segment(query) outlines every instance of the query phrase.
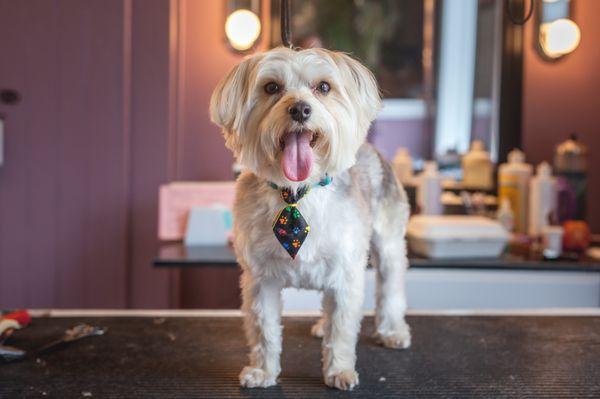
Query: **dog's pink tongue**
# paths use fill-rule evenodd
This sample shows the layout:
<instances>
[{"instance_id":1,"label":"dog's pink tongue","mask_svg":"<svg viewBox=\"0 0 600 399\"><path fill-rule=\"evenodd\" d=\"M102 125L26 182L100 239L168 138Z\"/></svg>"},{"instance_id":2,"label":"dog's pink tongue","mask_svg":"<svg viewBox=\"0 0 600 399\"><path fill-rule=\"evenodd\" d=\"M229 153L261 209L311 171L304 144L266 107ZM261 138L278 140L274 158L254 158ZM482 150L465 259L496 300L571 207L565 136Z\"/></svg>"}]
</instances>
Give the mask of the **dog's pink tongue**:
<instances>
[{"instance_id":1,"label":"dog's pink tongue","mask_svg":"<svg viewBox=\"0 0 600 399\"><path fill-rule=\"evenodd\" d=\"M311 132L307 131L304 131L300 133L292 133L288 134L285 140L283 154L281 161L281 165L285 175L290 181L302 181L307 179L310 175L312 167L312 150L310 146Z\"/></svg>"}]
</instances>

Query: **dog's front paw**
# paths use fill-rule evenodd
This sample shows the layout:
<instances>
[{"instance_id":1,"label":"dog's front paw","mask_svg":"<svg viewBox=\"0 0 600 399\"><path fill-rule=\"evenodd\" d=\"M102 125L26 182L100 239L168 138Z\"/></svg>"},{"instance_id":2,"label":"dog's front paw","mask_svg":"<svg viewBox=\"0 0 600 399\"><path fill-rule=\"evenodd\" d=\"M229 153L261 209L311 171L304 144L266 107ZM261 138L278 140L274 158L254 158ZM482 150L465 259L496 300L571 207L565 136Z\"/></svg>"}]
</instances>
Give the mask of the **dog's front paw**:
<instances>
[{"instance_id":1,"label":"dog's front paw","mask_svg":"<svg viewBox=\"0 0 600 399\"><path fill-rule=\"evenodd\" d=\"M249 366L245 366L239 376L241 387L254 388L258 387L265 388L271 386L276 385L276 376L270 375L266 371L262 369Z\"/></svg>"},{"instance_id":2,"label":"dog's front paw","mask_svg":"<svg viewBox=\"0 0 600 399\"><path fill-rule=\"evenodd\" d=\"M411 336L410 329L408 324L404 323L401 327L397 328L392 331L383 333L384 332L376 332L374 336L377 342L383 346L388 348L399 349L405 349L411 346Z\"/></svg>"},{"instance_id":3,"label":"dog's front paw","mask_svg":"<svg viewBox=\"0 0 600 399\"><path fill-rule=\"evenodd\" d=\"M343 371L328 373L325 377L325 383L330 387L335 388L341 390L351 390L359 384L358 373L354 370L343 370Z\"/></svg>"},{"instance_id":4,"label":"dog's front paw","mask_svg":"<svg viewBox=\"0 0 600 399\"><path fill-rule=\"evenodd\" d=\"M324 330L325 318L320 318L311 328L311 335L318 338L323 338L324 334Z\"/></svg>"}]
</instances>

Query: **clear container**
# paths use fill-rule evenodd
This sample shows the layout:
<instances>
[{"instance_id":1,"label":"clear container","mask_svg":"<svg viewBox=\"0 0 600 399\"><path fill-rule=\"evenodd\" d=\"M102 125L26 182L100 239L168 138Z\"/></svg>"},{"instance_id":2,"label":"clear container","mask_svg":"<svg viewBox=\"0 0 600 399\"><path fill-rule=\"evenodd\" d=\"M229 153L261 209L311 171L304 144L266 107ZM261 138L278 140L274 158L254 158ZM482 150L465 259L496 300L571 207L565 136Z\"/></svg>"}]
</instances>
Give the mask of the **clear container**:
<instances>
[{"instance_id":1,"label":"clear container","mask_svg":"<svg viewBox=\"0 0 600 399\"><path fill-rule=\"evenodd\" d=\"M457 215L437 216L416 215L410 219L407 230L408 243L412 252L418 255L430 258L492 258L500 255L509 239L509 234L500 223L486 217Z\"/></svg>"}]
</instances>

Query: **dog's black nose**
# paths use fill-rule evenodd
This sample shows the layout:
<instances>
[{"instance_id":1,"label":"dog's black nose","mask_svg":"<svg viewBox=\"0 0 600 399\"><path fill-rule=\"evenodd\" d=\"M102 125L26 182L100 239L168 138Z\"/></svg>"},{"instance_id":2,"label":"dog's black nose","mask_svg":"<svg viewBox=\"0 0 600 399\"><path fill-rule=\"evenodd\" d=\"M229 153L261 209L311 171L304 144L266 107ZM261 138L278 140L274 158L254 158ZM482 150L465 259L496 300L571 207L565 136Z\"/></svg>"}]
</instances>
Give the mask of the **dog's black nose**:
<instances>
[{"instance_id":1,"label":"dog's black nose","mask_svg":"<svg viewBox=\"0 0 600 399\"><path fill-rule=\"evenodd\" d=\"M288 111L292 119L297 122L302 123L307 120L308 120L310 116L312 111L310 105L304 101L300 101L289 107Z\"/></svg>"}]
</instances>

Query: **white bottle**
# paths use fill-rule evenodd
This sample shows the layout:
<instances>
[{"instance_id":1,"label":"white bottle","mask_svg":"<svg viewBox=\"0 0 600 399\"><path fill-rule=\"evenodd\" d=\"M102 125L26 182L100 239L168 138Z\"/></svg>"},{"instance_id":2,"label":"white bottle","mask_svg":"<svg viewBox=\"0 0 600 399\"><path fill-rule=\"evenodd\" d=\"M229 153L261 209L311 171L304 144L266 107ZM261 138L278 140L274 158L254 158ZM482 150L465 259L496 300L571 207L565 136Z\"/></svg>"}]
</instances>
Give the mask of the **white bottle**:
<instances>
[{"instance_id":1,"label":"white bottle","mask_svg":"<svg viewBox=\"0 0 600 399\"><path fill-rule=\"evenodd\" d=\"M403 184L407 184L412 180L413 174L413 162L410 156L408 149L402 146L397 152L394 158L392 163L394 171L399 181Z\"/></svg>"},{"instance_id":2,"label":"white bottle","mask_svg":"<svg viewBox=\"0 0 600 399\"><path fill-rule=\"evenodd\" d=\"M508 232L512 232L514 228L514 215L511 206L510 202L507 198L503 198L502 202L501 202L497 212L497 219L500 223Z\"/></svg>"},{"instance_id":3,"label":"white bottle","mask_svg":"<svg viewBox=\"0 0 600 399\"><path fill-rule=\"evenodd\" d=\"M436 161L427 161L425 163L424 170L419 177L419 184L417 198L417 202L420 208L421 214L428 215L438 215L442 214L442 205L441 201L442 187L442 178L438 171L438 167Z\"/></svg>"},{"instance_id":4,"label":"white bottle","mask_svg":"<svg viewBox=\"0 0 600 399\"><path fill-rule=\"evenodd\" d=\"M544 227L550 225L550 217L553 217L556 210L557 198L557 192L556 179L552 177L552 168L547 162L543 162L538 165L536 176L531 179L530 186L529 217L529 234L534 237L538 237L542 234Z\"/></svg>"},{"instance_id":5,"label":"white bottle","mask_svg":"<svg viewBox=\"0 0 600 399\"><path fill-rule=\"evenodd\" d=\"M498 200L500 204L506 197L510 203L515 219L515 232L522 233L527 233L529 188L529 183L532 173L532 166L525 163L525 154L517 149L513 149L508 155L508 162L500 165L498 173Z\"/></svg>"},{"instance_id":6,"label":"white bottle","mask_svg":"<svg viewBox=\"0 0 600 399\"><path fill-rule=\"evenodd\" d=\"M487 190L491 190L493 186L493 165L489 153L485 150L483 142L479 140L476 140L471 143L470 151L464 155L462 159L463 177L463 186L467 188Z\"/></svg>"}]
</instances>

